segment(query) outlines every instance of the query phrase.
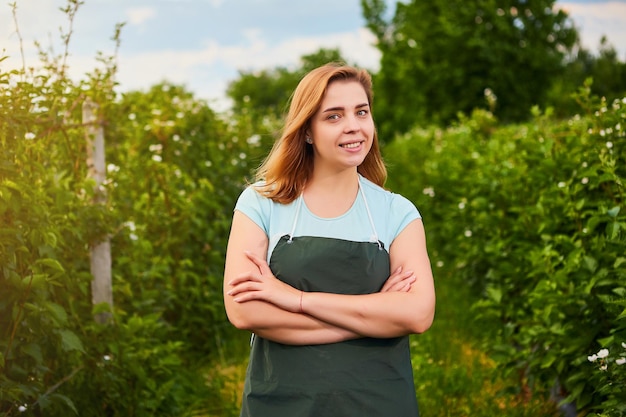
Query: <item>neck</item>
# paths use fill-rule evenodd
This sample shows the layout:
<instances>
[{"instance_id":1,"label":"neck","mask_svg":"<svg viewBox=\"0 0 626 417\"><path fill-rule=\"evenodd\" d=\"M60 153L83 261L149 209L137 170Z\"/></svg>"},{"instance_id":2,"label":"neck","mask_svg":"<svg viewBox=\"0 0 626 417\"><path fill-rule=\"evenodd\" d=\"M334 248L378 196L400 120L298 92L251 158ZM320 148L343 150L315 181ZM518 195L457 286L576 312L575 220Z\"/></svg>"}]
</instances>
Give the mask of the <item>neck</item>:
<instances>
[{"instance_id":1,"label":"neck","mask_svg":"<svg viewBox=\"0 0 626 417\"><path fill-rule=\"evenodd\" d=\"M338 216L346 212L352 206L358 193L359 185L358 175L356 169L332 175L314 175L307 183L304 190L304 199L309 209L316 215L329 218Z\"/></svg>"},{"instance_id":2,"label":"neck","mask_svg":"<svg viewBox=\"0 0 626 417\"><path fill-rule=\"evenodd\" d=\"M330 173L326 172L316 172L314 171L312 176L307 183L305 188L310 189L325 190L328 192L334 192L342 194L348 192L358 189L359 177L356 168L353 169Z\"/></svg>"}]
</instances>

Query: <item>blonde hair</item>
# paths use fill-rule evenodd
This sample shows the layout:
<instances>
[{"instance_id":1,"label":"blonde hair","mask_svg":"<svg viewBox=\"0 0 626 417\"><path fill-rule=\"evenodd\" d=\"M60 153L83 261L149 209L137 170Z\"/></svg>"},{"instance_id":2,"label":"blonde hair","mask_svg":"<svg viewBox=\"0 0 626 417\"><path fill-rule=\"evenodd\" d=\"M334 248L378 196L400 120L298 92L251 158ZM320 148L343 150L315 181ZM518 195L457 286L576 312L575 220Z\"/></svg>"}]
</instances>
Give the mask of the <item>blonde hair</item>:
<instances>
[{"instance_id":1,"label":"blonde hair","mask_svg":"<svg viewBox=\"0 0 626 417\"><path fill-rule=\"evenodd\" d=\"M281 137L275 142L273 148L257 171L255 177L256 181L263 181L256 188L258 192L278 203L287 204L295 200L301 193L313 170L314 160L313 149L305 143L306 132L310 125L311 118L316 114L330 84L335 81L357 81L363 86L371 109L372 105L372 83L370 74L365 70L336 63L330 63L313 70L304 76L293 93ZM367 179L382 187L386 181L387 173L380 150L377 132L374 130L372 146L361 165L356 170Z\"/></svg>"}]
</instances>

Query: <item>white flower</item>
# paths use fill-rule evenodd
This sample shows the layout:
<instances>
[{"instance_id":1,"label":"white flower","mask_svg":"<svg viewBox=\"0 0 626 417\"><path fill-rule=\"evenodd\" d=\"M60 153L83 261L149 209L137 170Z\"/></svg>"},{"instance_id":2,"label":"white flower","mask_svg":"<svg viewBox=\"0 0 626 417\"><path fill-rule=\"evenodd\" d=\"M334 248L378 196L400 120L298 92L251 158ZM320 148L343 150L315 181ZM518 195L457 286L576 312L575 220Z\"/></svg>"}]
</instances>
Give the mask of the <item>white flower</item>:
<instances>
[{"instance_id":1,"label":"white flower","mask_svg":"<svg viewBox=\"0 0 626 417\"><path fill-rule=\"evenodd\" d=\"M472 236L472 231L468 229L466 231L465 229L464 235L469 238L470 237Z\"/></svg>"},{"instance_id":2,"label":"white flower","mask_svg":"<svg viewBox=\"0 0 626 417\"><path fill-rule=\"evenodd\" d=\"M591 362L595 362L598 358L599 357L595 354L592 355L587 357L588 361Z\"/></svg>"},{"instance_id":3,"label":"white flower","mask_svg":"<svg viewBox=\"0 0 626 417\"><path fill-rule=\"evenodd\" d=\"M161 152L162 150L162 145L160 144L154 144L149 146L149 150L152 152Z\"/></svg>"},{"instance_id":4,"label":"white flower","mask_svg":"<svg viewBox=\"0 0 626 417\"><path fill-rule=\"evenodd\" d=\"M615 363L618 365L622 365L626 363L626 358L619 358L615 360Z\"/></svg>"},{"instance_id":5,"label":"white flower","mask_svg":"<svg viewBox=\"0 0 626 417\"><path fill-rule=\"evenodd\" d=\"M260 135L256 134L254 134L247 139L247 143L250 145L251 145L255 146L260 144L261 139Z\"/></svg>"},{"instance_id":6,"label":"white flower","mask_svg":"<svg viewBox=\"0 0 626 417\"><path fill-rule=\"evenodd\" d=\"M626 342L622 342L621 345L625 350L626 348Z\"/></svg>"},{"instance_id":7,"label":"white flower","mask_svg":"<svg viewBox=\"0 0 626 417\"><path fill-rule=\"evenodd\" d=\"M104 355L103 358L105 361L110 361L111 359L112 358L108 355Z\"/></svg>"},{"instance_id":8,"label":"white flower","mask_svg":"<svg viewBox=\"0 0 626 417\"><path fill-rule=\"evenodd\" d=\"M25 412L27 409L26 403L25 405L21 405L18 407L18 411L21 412Z\"/></svg>"},{"instance_id":9,"label":"white flower","mask_svg":"<svg viewBox=\"0 0 626 417\"><path fill-rule=\"evenodd\" d=\"M560 182L557 184L559 188L564 188L566 185L566 183L564 182Z\"/></svg>"},{"instance_id":10,"label":"white flower","mask_svg":"<svg viewBox=\"0 0 626 417\"><path fill-rule=\"evenodd\" d=\"M465 208L465 204L464 202L460 202L458 205L458 207L461 211L462 210Z\"/></svg>"},{"instance_id":11,"label":"white flower","mask_svg":"<svg viewBox=\"0 0 626 417\"><path fill-rule=\"evenodd\" d=\"M606 358L609 354L609 350L607 349L600 349L602 350L598 351L597 356L599 358Z\"/></svg>"},{"instance_id":12,"label":"white flower","mask_svg":"<svg viewBox=\"0 0 626 417\"><path fill-rule=\"evenodd\" d=\"M136 119L136 115L135 113L131 113L128 115L128 119L130 120L134 120Z\"/></svg>"},{"instance_id":13,"label":"white flower","mask_svg":"<svg viewBox=\"0 0 626 417\"><path fill-rule=\"evenodd\" d=\"M435 196L435 192L433 188L432 187L428 187L423 190L423 194L428 195L428 196L433 197Z\"/></svg>"},{"instance_id":14,"label":"white flower","mask_svg":"<svg viewBox=\"0 0 626 417\"><path fill-rule=\"evenodd\" d=\"M602 365L599 369L602 371L606 371L608 367L608 366L609 365L606 364Z\"/></svg>"},{"instance_id":15,"label":"white flower","mask_svg":"<svg viewBox=\"0 0 626 417\"><path fill-rule=\"evenodd\" d=\"M442 261L437 261L436 266L438 267L442 267L444 266L444 262Z\"/></svg>"},{"instance_id":16,"label":"white flower","mask_svg":"<svg viewBox=\"0 0 626 417\"><path fill-rule=\"evenodd\" d=\"M609 149L611 149L613 147L613 143L611 141L607 141L606 143L606 147Z\"/></svg>"},{"instance_id":17,"label":"white flower","mask_svg":"<svg viewBox=\"0 0 626 417\"><path fill-rule=\"evenodd\" d=\"M37 136L32 132L27 132L24 136L25 139L28 140L32 140Z\"/></svg>"},{"instance_id":18,"label":"white flower","mask_svg":"<svg viewBox=\"0 0 626 417\"><path fill-rule=\"evenodd\" d=\"M162 161L162 157L160 155L156 155L156 154L152 156L152 160L157 161L155 162L160 162Z\"/></svg>"},{"instance_id":19,"label":"white flower","mask_svg":"<svg viewBox=\"0 0 626 417\"><path fill-rule=\"evenodd\" d=\"M584 177L583 179L582 177L581 183L583 184L587 184L589 181L590 180L586 177Z\"/></svg>"}]
</instances>

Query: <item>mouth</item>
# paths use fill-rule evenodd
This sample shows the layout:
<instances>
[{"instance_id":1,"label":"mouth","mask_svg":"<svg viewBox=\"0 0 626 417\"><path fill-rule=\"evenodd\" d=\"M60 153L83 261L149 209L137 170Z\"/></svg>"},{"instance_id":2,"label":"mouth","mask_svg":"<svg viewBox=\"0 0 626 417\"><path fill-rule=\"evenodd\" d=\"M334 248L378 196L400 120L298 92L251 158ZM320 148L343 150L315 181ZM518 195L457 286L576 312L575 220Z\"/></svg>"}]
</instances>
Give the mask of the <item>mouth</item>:
<instances>
[{"instance_id":1,"label":"mouth","mask_svg":"<svg viewBox=\"0 0 626 417\"><path fill-rule=\"evenodd\" d=\"M341 147L345 149L354 149L360 147L364 142L365 141L361 141L357 142L352 142L338 145Z\"/></svg>"}]
</instances>

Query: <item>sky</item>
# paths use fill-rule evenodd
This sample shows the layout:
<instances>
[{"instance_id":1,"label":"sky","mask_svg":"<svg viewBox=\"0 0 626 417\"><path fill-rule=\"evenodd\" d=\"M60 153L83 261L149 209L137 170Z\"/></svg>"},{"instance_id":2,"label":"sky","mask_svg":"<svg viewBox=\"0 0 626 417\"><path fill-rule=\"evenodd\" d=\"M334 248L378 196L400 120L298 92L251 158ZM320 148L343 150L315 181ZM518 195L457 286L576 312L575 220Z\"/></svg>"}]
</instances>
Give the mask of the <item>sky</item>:
<instances>
[{"instance_id":1,"label":"sky","mask_svg":"<svg viewBox=\"0 0 626 417\"><path fill-rule=\"evenodd\" d=\"M145 90L163 81L184 85L199 98L206 99L217 110L228 108L225 93L229 81L236 79L240 71L252 71L280 67L295 68L301 56L314 52L321 48L337 48L348 61L374 71L378 70L380 53L374 46L375 38L365 26L359 0L318 0L314 1L288 0L84 0L73 22L68 62L73 77L80 78L100 66L96 60L97 51L109 55L114 53L115 45L112 39L116 24L124 23L118 55L118 82L120 91ZM5 0L0 6L0 57L9 56L0 65L0 72L22 67L22 55L27 67L39 65L34 42L38 41L45 50L53 49L57 55L63 51L59 31L69 32L68 18L59 9L67 5L67 0ZM556 2L556 6L566 10L579 30L583 46L592 51L597 51L601 36L605 35L618 52L621 61L626 61L626 0L565 0ZM15 16L9 2L17 5Z\"/></svg>"}]
</instances>

